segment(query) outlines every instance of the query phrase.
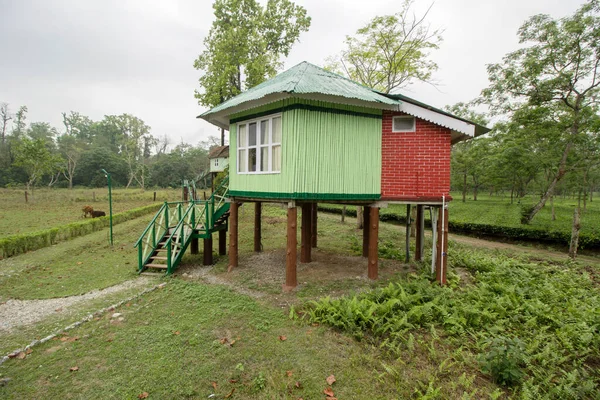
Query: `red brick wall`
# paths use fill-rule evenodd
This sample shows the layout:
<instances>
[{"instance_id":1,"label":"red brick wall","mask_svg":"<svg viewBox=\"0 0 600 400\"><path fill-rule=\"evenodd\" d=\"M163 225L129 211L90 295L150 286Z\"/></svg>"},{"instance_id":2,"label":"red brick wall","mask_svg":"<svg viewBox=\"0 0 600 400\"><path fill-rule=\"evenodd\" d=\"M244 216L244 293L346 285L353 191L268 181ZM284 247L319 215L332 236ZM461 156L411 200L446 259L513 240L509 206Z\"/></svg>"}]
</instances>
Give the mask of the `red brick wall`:
<instances>
[{"instance_id":1,"label":"red brick wall","mask_svg":"<svg viewBox=\"0 0 600 400\"><path fill-rule=\"evenodd\" d=\"M449 198L450 182L450 169L451 135L450 129L416 118L416 132L392 133L392 117L404 114L399 112L383 111L382 150L382 200L441 200L442 194Z\"/></svg>"}]
</instances>

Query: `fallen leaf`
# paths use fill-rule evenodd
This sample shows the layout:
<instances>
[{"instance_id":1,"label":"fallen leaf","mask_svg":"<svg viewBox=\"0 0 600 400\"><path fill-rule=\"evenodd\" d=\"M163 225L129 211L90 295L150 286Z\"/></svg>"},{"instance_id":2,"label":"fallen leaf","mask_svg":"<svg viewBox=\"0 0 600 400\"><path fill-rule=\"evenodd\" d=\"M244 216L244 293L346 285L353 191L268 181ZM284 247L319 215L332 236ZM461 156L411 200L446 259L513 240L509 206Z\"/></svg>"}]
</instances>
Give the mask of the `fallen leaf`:
<instances>
[{"instance_id":1,"label":"fallen leaf","mask_svg":"<svg viewBox=\"0 0 600 400\"><path fill-rule=\"evenodd\" d=\"M231 397L233 394L235 390L235 388L232 388L231 392L224 397L225 399L226 397L226 399Z\"/></svg>"},{"instance_id":2,"label":"fallen leaf","mask_svg":"<svg viewBox=\"0 0 600 400\"><path fill-rule=\"evenodd\" d=\"M234 341L233 339L230 343L230 346L233 346L236 342L235 338Z\"/></svg>"},{"instance_id":3,"label":"fallen leaf","mask_svg":"<svg viewBox=\"0 0 600 400\"><path fill-rule=\"evenodd\" d=\"M286 371L286 373L287 377L291 377L293 373L291 372L293 371L290 370Z\"/></svg>"},{"instance_id":4,"label":"fallen leaf","mask_svg":"<svg viewBox=\"0 0 600 400\"><path fill-rule=\"evenodd\" d=\"M84 263L82 262L77 262L77 265L81 265Z\"/></svg>"},{"instance_id":5,"label":"fallen leaf","mask_svg":"<svg viewBox=\"0 0 600 400\"><path fill-rule=\"evenodd\" d=\"M279 338L280 341L284 341L287 340L287 337L283 335L280 335Z\"/></svg>"},{"instance_id":6,"label":"fallen leaf","mask_svg":"<svg viewBox=\"0 0 600 400\"><path fill-rule=\"evenodd\" d=\"M229 382L233 384L239 382L235 379L230 379Z\"/></svg>"},{"instance_id":7,"label":"fallen leaf","mask_svg":"<svg viewBox=\"0 0 600 400\"><path fill-rule=\"evenodd\" d=\"M25 352L19 352L16 357L18 359L25 359L27 355L26 354Z\"/></svg>"},{"instance_id":8,"label":"fallen leaf","mask_svg":"<svg viewBox=\"0 0 600 400\"><path fill-rule=\"evenodd\" d=\"M334 382L336 382L335 376L333 374L329 376L326 379L327 382L329 386L333 385Z\"/></svg>"},{"instance_id":9,"label":"fallen leaf","mask_svg":"<svg viewBox=\"0 0 600 400\"><path fill-rule=\"evenodd\" d=\"M80 370L79 369L79 367L75 366L76 367L71 367L69 370L72 372Z\"/></svg>"},{"instance_id":10,"label":"fallen leaf","mask_svg":"<svg viewBox=\"0 0 600 400\"><path fill-rule=\"evenodd\" d=\"M131 303L127 303L126 306L129 307L131 306Z\"/></svg>"},{"instance_id":11,"label":"fallen leaf","mask_svg":"<svg viewBox=\"0 0 600 400\"><path fill-rule=\"evenodd\" d=\"M212 383L211 381L212 386L216 392L218 386L217 383L218 382L213 381Z\"/></svg>"},{"instance_id":12,"label":"fallen leaf","mask_svg":"<svg viewBox=\"0 0 600 400\"><path fill-rule=\"evenodd\" d=\"M148 392L144 392L138 395L138 399L144 399L148 398L149 394Z\"/></svg>"},{"instance_id":13,"label":"fallen leaf","mask_svg":"<svg viewBox=\"0 0 600 400\"><path fill-rule=\"evenodd\" d=\"M26 354L30 354L34 351L30 348L29 348L28 349L27 348L25 352Z\"/></svg>"},{"instance_id":14,"label":"fallen leaf","mask_svg":"<svg viewBox=\"0 0 600 400\"><path fill-rule=\"evenodd\" d=\"M220 343L222 344L226 344L228 343L228 339L226 337L221 339L220 338Z\"/></svg>"},{"instance_id":15,"label":"fallen leaf","mask_svg":"<svg viewBox=\"0 0 600 400\"><path fill-rule=\"evenodd\" d=\"M174 333L173 331L174 335L180 335L180 331L174 331Z\"/></svg>"},{"instance_id":16,"label":"fallen leaf","mask_svg":"<svg viewBox=\"0 0 600 400\"><path fill-rule=\"evenodd\" d=\"M61 312L62 310L62 308L58 308L54 310L57 312Z\"/></svg>"},{"instance_id":17,"label":"fallen leaf","mask_svg":"<svg viewBox=\"0 0 600 400\"><path fill-rule=\"evenodd\" d=\"M334 397L334 393L331 387L326 387L328 388L324 389L323 393L327 395L329 397Z\"/></svg>"},{"instance_id":18,"label":"fallen leaf","mask_svg":"<svg viewBox=\"0 0 600 400\"><path fill-rule=\"evenodd\" d=\"M61 343L62 342L66 342L69 338L68 337L64 337L64 336L60 338Z\"/></svg>"},{"instance_id":19,"label":"fallen leaf","mask_svg":"<svg viewBox=\"0 0 600 400\"><path fill-rule=\"evenodd\" d=\"M295 387L299 389L303 386L302 385L301 382L297 381L296 380Z\"/></svg>"}]
</instances>

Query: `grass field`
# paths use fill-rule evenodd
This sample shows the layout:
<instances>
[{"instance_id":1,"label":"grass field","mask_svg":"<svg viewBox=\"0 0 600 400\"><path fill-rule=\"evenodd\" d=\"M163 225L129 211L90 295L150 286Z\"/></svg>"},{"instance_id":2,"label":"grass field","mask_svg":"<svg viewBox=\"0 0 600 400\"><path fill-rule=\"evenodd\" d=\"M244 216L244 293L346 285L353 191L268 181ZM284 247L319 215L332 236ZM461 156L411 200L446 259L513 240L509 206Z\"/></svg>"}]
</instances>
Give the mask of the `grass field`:
<instances>
[{"instance_id":1,"label":"grass field","mask_svg":"<svg viewBox=\"0 0 600 400\"><path fill-rule=\"evenodd\" d=\"M83 218L82 208L88 204L96 210L109 211L108 198L108 191L105 187L100 189L74 189L70 191L66 189L35 189L33 196L29 195L29 201L25 203L24 191L15 189L0 189L0 238L9 235L32 232L67 224ZM142 191L138 189L116 189L112 191L113 203L113 213L121 212L153 203L153 190ZM157 190L157 202L180 200L181 191L176 189L170 190Z\"/></svg>"},{"instance_id":2,"label":"grass field","mask_svg":"<svg viewBox=\"0 0 600 400\"><path fill-rule=\"evenodd\" d=\"M112 320L110 313L33 349L25 359L12 359L0 366L0 377L12 380L0 388L0 398L14 399L55 398L135 398L148 392L148 398L219 398L248 399L262 398L299 399L325 398L326 378L333 374L337 382L330 386L337 398L366 399L412 398L430 399L529 398L595 398L600 381L597 365L600 355L599 331L600 267L592 258L572 263L515 246L507 251L478 249L450 243L449 287L439 288L430 282L427 263L403 265L403 226L380 224L380 281L366 280L366 260L359 256L361 232L356 230L353 218L341 225L339 215L319 214L319 244L312 263L298 266L299 289L291 293L282 293L285 257L285 210L275 206L263 207L263 252L255 255L252 250L253 205L245 204L240 211L240 267L228 274L226 257L217 257L214 268L200 266L202 255L187 255L176 277L165 279L167 286L115 311L123 314L124 321ZM111 250L106 244L106 230L0 262L0 303L10 297L32 299L71 295L132 279L136 261L132 242L149 221L150 215L115 226L117 245ZM0 335L1 348L27 343L74 319L55 315L34 326ZM523 349L520 357L512 358L515 349ZM89 311L97 310L99 300L89 306ZM515 378L508 385L502 374Z\"/></svg>"}]
</instances>

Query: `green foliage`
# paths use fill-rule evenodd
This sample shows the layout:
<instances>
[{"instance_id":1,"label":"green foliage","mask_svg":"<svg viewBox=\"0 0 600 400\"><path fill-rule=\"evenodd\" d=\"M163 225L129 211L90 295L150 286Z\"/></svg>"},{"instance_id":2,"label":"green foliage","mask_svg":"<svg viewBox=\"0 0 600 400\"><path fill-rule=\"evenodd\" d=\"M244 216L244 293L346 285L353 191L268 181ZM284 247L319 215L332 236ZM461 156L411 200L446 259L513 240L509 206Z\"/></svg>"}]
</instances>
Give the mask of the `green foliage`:
<instances>
[{"instance_id":1,"label":"green foliage","mask_svg":"<svg viewBox=\"0 0 600 400\"><path fill-rule=\"evenodd\" d=\"M298 39L301 32L307 31L310 25L310 20L304 8L295 4L289 0L269 0L264 7L257 0L218 0L213 5L215 20L204 42L206 48L194 63L194 67L203 73L199 80L201 90L194 93L201 105L213 107L249 88L254 86L275 75L276 71L280 66L280 56L287 56L293 45Z\"/></svg>"},{"instance_id":2,"label":"green foliage","mask_svg":"<svg viewBox=\"0 0 600 400\"><path fill-rule=\"evenodd\" d=\"M347 332L358 339L376 342L396 356L414 346L410 334L434 327L480 355L482 371L490 374L496 381L506 385L517 385L521 394L533 393L535 397L560 398L586 398L597 392L600 382L600 375L590 367L600 356L600 336L597 311L600 306L600 298L592 280L584 269L573 264L557 265L536 265L502 255L491 256L487 254L452 246L449 251L450 272L455 267L465 267L474 272L474 283L464 290L432 285L427 274L406 277L384 288L337 299L327 298L311 303L305 307L304 318L311 322L325 323Z\"/></svg>"},{"instance_id":3,"label":"green foliage","mask_svg":"<svg viewBox=\"0 0 600 400\"><path fill-rule=\"evenodd\" d=\"M500 336L492 339L489 344L489 351L481 357L482 371L492 376L495 382L508 386L514 386L520 384L524 375L521 367L524 363L524 357L525 349L523 343L518 339L513 339Z\"/></svg>"},{"instance_id":4,"label":"green foliage","mask_svg":"<svg viewBox=\"0 0 600 400\"><path fill-rule=\"evenodd\" d=\"M30 251L53 245L61 241L88 234L105 228L109 226L109 217L105 216L72 223L63 226L26 234L8 236L0 239L0 258L5 258L10 257ZM160 205L154 204L113 215L113 224L118 224L122 222L136 218L143 215L157 211Z\"/></svg>"},{"instance_id":5,"label":"green foliage","mask_svg":"<svg viewBox=\"0 0 600 400\"><path fill-rule=\"evenodd\" d=\"M377 16L362 28L358 29L355 36L347 36L345 42L345 48L340 55L329 59L327 68L347 76L351 79L371 88L387 93L407 85L414 79L430 83L432 73L437 70L437 64L429 59L430 50L437 49L441 38L441 30L433 30L424 21L427 16L429 9L424 15L417 17L411 9L413 0L405 0L402 4L402 10L396 14L384 16Z\"/></svg>"}]
</instances>

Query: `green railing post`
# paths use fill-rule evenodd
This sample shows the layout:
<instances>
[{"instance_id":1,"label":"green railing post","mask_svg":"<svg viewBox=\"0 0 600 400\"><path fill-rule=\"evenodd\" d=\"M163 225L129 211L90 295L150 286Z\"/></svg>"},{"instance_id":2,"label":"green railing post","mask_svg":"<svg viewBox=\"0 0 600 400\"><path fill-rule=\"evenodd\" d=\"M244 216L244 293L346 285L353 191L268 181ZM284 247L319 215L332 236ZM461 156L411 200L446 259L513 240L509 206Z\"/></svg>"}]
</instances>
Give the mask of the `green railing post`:
<instances>
[{"instance_id":1,"label":"green railing post","mask_svg":"<svg viewBox=\"0 0 600 400\"><path fill-rule=\"evenodd\" d=\"M143 269L143 253L142 247L144 247L140 245L141 246L138 246L138 270L140 273Z\"/></svg>"},{"instance_id":2,"label":"green railing post","mask_svg":"<svg viewBox=\"0 0 600 400\"><path fill-rule=\"evenodd\" d=\"M171 272L172 259L172 255L171 248L172 250L171 240L169 240L167 244L167 274L170 274Z\"/></svg>"},{"instance_id":3,"label":"green railing post","mask_svg":"<svg viewBox=\"0 0 600 400\"><path fill-rule=\"evenodd\" d=\"M109 217L110 237L110 241L111 247L113 244L113 223L112 206L112 202L111 181L111 175L104 169L100 170L105 174L105 176L107 179L108 186L109 208Z\"/></svg>"},{"instance_id":4,"label":"green railing post","mask_svg":"<svg viewBox=\"0 0 600 400\"><path fill-rule=\"evenodd\" d=\"M152 237L153 249L156 249L156 225L157 224L153 223L152 228Z\"/></svg>"},{"instance_id":5,"label":"green railing post","mask_svg":"<svg viewBox=\"0 0 600 400\"><path fill-rule=\"evenodd\" d=\"M167 202L165 202L165 219L164 217L165 222L165 226L168 232L169 224L169 207Z\"/></svg>"}]
</instances>

